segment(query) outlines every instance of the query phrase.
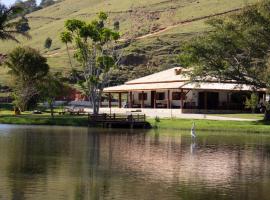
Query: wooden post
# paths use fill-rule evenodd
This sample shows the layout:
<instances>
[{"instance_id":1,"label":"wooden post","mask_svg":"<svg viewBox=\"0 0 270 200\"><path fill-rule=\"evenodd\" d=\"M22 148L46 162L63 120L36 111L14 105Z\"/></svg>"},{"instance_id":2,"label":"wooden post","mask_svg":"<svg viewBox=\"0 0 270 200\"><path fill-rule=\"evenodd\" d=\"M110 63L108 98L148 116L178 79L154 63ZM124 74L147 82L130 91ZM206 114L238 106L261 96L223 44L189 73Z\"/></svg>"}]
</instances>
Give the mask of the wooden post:
<instances>
[{"instance_id":1,"label":"wooden post","mask_svg":"<svg viewBox=\"0 0 270 200\"><path fill-rule=\"evenodd\" d=\"M122 106L122 93L120 91L119 96L118 102L119 104L119 108L123 107Z\"/></svg>"},{"instance_id":2,"label":"wooden post","mask_svg":"<svg viewBox=\"0 0 270 200\"><path fill-rule=\"evenodd\" d=\"M142 91L141 96L141 108L144 108L144 91Z\"/></svg>"},{"instance_id":3,"label":"wooden post","mask_svg":"<svg viewBox=\"0 0 270 200\"><path fill-rule=\"evenodd\" d=\"M181 96L181 100L180 104L181 104L180 108L183 109L184 105L184 93L183 89L181 89L181 93L180 98Z\"/></svg>"},{"instance_id":4,"label":"wooden post","mask_svg":"<svg viewBox=\"0 0 270 200\"><path fill-rule=\"evenodd\" d=\"M207 110L207 92L204 92L204 109Z\"/></svg>"},{"instance_id":5,"label":"wooden post","mask_svg":"<svg viewBox=\"0 0 270 200\"><path fill-rule=\"evenodd\" d=\"M156 102L157 96L157 92L155 90L154 99L154 109L156 109Z\"/></svg>"},{"instance_id":6,"label":"wooden post","mask_svg":"<svg viewBox=\"0 0 270 200\"><path fill-rule=\"evenodd\" d=\"M111 93L109 93L109 108L111 108Z\"/></svg>"},{"instance_id":7,"label":"wooden post","mask_svg":"<svg viewBox=\"0 0 270 200\"><path fill-rule=\"evenodd\" d=\"M168 90L167 93L167 108L170 108L171 107L170 102L170 90Z\"/></svg>"},{"instance_id":8,"label":"wooden post","mask_svg":"<svg viewBox=\"0 0 270 200\"><path fill-rule=\"evenodd\" d=\"M231 94L227 93L227 100L226 105L226 109L231 109L229 107L230 99L230 95Z\"/></svg>"},{"instance_id":9,"label":"wooden post","mask_svg":"<svg viewBox=\"0 0 270 200\"><path fill-rule=\"evenodd\" d=\"M133 102L133 98L132 93L131 91L129 94L129 108L132 108L133 104L132 106Z\"/></svg>"}]
</instances>

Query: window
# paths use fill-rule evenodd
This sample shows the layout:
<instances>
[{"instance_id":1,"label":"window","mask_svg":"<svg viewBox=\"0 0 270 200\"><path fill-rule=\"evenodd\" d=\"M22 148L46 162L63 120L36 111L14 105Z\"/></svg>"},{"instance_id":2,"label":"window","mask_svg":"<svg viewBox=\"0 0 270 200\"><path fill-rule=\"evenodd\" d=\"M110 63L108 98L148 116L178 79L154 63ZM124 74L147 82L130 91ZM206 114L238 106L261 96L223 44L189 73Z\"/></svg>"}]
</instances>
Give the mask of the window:
<instances>
[{"instance_id":1,"label":"window","mask_svg":"<svg viewBox=\"0 0 270 200\"><path fill-rule=\"evenodd\" d=\"M140 102L142 100L147 100L147 93L139 93L139 98Z\"/></svg>"},{"instance_id":2,"label":"window","mask_svg":"<svg viewBox=\"0 0 270 200\"><path fill-rule=\"evenodd\" d=\"M156 97L157 100L165 100L165 93L156 93L157 96Z\"/></svg>"},{"instance_id":3,"label":"window","mask_svg":"<svg viewBox=\"0 0 270 200\"><path fill-rule=\"evenodd\" d=\"M172 100L181 100L181 92L172 92Z\"/></svg>"}]
</instances>

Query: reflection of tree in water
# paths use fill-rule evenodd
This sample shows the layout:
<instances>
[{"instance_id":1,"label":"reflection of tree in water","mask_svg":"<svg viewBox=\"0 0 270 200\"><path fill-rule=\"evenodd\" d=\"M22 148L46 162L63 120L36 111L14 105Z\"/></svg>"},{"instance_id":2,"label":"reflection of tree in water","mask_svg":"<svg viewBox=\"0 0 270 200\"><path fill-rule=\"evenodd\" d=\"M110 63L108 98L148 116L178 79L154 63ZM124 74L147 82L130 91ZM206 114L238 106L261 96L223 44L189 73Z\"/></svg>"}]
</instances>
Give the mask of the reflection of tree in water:
<instances>
[{"instance_id":1,"label":"reflection of tree in water","mask_svg":"<svg viewBox=\"0 0 270 200\"><path fill-rule=\"evenodd\" d=\"M48 133L46 129L46 134L44 134L44 131L30 130L20 130L20 134L13 134L14 137L11 144L9 146L9 159L8 174L11 184L11 188L14 199L21 199L24 195L26 188L31 188L31 186L35 186L40 180L40 178L46 177L48 173L49 166L59 166L59 161L60 155L67 150L66 145L66 141L59 135L53 131Z\"/></svg>"}]
</instances>

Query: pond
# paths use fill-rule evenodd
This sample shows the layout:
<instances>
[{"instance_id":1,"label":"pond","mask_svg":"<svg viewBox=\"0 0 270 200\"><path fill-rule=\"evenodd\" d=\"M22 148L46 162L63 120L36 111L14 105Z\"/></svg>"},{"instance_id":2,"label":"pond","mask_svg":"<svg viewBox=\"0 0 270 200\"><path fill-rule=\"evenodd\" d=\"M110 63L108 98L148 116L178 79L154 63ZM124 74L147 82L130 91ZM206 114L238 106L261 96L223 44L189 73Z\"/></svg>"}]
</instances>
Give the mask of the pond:
<instances>
[{"instance_id":1,"label":"pond","mask_svg":"<svg viewBox=\"0 0 270 200\"><path fill-rule=\"evenodd\" d=\"M60 200L108 199L125 200L167 200L182 199L195 200L200 199L204 200L229 199L258 199L262 200L270 199L270 135L262 134L228 133L199 133L196 140L192 141L188 132L164 130L155 131L129 130L113 130L67 127L23 126L0 125L0 199L31 200L55 199Z\"/></svg>"}]
</instances>

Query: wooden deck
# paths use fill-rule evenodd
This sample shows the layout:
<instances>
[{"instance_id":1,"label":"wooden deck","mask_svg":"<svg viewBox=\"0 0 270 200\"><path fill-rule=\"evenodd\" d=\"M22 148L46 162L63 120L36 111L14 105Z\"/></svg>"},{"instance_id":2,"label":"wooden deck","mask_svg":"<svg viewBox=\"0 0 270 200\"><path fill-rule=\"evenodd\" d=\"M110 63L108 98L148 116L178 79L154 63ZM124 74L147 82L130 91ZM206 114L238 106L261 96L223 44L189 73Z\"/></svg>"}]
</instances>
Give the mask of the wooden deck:
<instances>
[{"instance_id":1,"label":"wooden deck","mask_svg":"<svg viewBox=\"0 0 270 200\"><path fill-rule=\"evenodd\" d=\"M88 118L89 126L93 126L102 125L103 127L112 128L150 128L150 124L146 121L146 116L143 114L132 114L128 115L114 114L108 115L110 114L97 114L99 115L88 114Z\"/></svg>"}]
</instances>

